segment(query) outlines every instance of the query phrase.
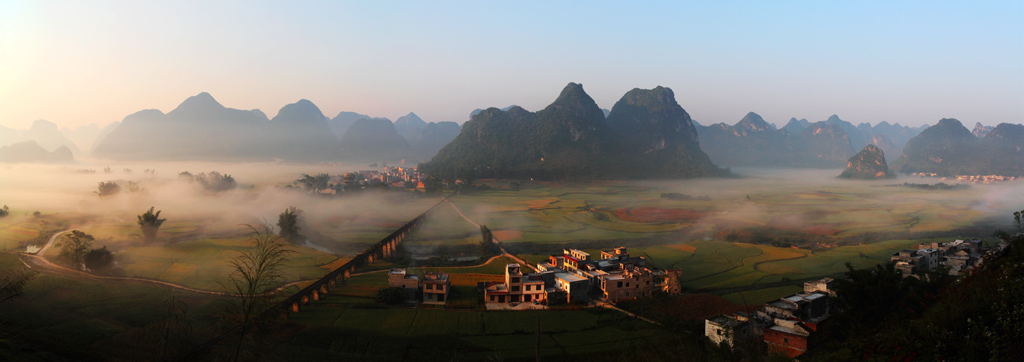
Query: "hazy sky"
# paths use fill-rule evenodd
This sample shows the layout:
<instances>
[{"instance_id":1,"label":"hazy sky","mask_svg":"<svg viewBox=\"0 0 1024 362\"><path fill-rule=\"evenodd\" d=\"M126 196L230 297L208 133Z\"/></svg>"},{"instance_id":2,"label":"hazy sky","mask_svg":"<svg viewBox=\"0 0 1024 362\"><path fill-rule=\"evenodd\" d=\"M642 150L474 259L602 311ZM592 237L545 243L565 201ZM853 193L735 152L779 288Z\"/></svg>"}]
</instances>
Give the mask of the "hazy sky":
<instances>
[{"instance_id":1,"label":"hazy sky","mask_svg":"<svg viewBox=\"0 0 1024 362\"><path fill-rule=\"evenodd\" d=\"M580 82L601 107L610 109L627 90L662 85L673 89L680 104L700 123L735 122L750 110L781 126L791 117L823 120L833 113L850 122L934 124L942 117L955 117L967 124L1024 123L1024 2L892 2L841 4L834 2L673 2L643 4L578 1L361 2L147 1L0 1L0 125L24 130L37 118L72 127L95 122L101 126L141 109L156 108L167 113L187 97L207 90L226 107L263 110L272 118L283 105L305 98L315 102L329 118L344 110L394 119L412 110L428 121L465 121L471 109L516 104L535 111L551 103L567 82Z\"/></svg>"}]
</instances>

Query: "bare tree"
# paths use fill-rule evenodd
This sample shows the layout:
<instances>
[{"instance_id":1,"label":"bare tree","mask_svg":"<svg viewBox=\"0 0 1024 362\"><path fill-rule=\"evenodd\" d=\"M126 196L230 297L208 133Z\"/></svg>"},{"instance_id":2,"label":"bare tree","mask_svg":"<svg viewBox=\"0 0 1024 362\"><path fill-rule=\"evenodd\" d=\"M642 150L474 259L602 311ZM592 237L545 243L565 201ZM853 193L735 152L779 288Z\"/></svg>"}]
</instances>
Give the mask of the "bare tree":
<instances>
[{"instance_id":1,"label":"bare tree","mask_svg":"<svg viewBox=\"0 0 1024 362\"><path fill-rule=\"evenodd\" d=\"M26 284L37 275L37 272L27 268L18 268L1 272L0 273L0 303L10 300L20 295L21 292Z\"/></svg>"},{"instance_id":2,"label":"bare tree","mask_svg":"<svg viewBox=\"0 0 1024 362\"><path fill-rule=\"evenodd\" d=\"M272 227L268 225L253 226L246 225L252 232L251 241L253 249L243 253L230 262L233 271L230 276L230 281L225 287L230 295L225 318L234 333L227 352L230 361L253 360L260 360L266 356L269 351L270 344L265 342L266 330L272 322L264 318L263 312L273 305L272 295L283 280L283 269L288 256L292 252L279 236L272 233Z\"/></svg>"}]
</instances>

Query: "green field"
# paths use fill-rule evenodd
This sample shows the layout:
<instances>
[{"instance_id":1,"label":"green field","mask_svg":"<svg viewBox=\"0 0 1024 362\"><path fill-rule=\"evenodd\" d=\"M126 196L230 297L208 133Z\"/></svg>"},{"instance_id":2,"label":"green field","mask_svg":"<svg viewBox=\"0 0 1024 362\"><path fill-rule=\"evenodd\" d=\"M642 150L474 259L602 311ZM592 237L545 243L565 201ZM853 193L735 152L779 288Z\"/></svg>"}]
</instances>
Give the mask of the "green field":
<instances>
[{"instance_id":1,"label":"green field","mask_svg":"<svg viewBox=\"0 0 1024 362\"><path fill-rule=\"evenodd\" d=\"M600 309L568 311L484 312L437 309L360 309L335 305L329 299L290 315L289 320L309 327L295 335L291 347L304 347L301 353L335 359L380 360L493 360L530 358L536 354L537 330L539 323L541 356L548 358L566 357L580 353L619 353L623 347L640 341L651 342L663 334L657 327L626 317L619 312ZM305 335L326 343L311 343L305 340ZM322 336L334 336L324 340Z\"/></svg>"}]
</instances>

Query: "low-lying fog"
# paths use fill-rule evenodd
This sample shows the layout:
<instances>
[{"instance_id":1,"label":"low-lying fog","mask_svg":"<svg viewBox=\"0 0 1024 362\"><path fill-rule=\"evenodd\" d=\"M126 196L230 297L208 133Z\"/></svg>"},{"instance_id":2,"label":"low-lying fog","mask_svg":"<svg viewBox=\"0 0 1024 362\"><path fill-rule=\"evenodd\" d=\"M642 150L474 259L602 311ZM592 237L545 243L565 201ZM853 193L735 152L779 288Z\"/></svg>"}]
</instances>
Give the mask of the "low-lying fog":
<instances>
[{"instance_id":1,"label":"low-lying fog","mask_svg":"<svg viewBox=\"0 0 1024 362\"><path fill-rule=\"evenodd\" d=\"M714 199L732 199L741 200L747 195L762 193L794 193L824 190L839 192L846 188L885 187L878 197L881 201L897 204L906 200L898 190L907 190L902 188L889 188L888 185L901 185L905 183L920 184L934 184L938 183L959 184L955 179L947 179L939 177L921 177L901 175L894 179L880 180L854 180L837 178L842 169L777 169L755 168L734 168L732 172L742 177L731 179L697 179L674 181L646 181L641 184L671 192L681 193L696 197L708 196ZM974 209L995 218L999 222L1008 225L1013 212L1024 209L1024 180L988 184L972 183L969 189L956 191L935 191L924 193L916 193L912 196L917 199L944 200L954 199L967 200Z\"/></svg>"},{"instance_id":2,"label":"low-lying fog","mask_svg":"<svg viewBox=\"0 0 1024 362\"><path fill-rule=\"evenodd\" d=\"M134 223L135 216L153 207L162 211L161 217L171 220L212 220L226 227L266 222L275 225L279 214L292 205L302 209L306 224L343 223L356 224L383 219L396 221L409 219L429 208L429 200L417 201L407 207L401 207L410 199L374 192L367 192L354 196L330 198L284 187L306 174L328 173L333 176L359 170L379 169L360 164L329 165L272 163L154 162L149 163L55 165L23 164L0 164L0 205L9 205L12 217L24 217L36 211L44 213L63 212L82 213ZM207 191L197 184L179 180L179 172L188 171L194 175L214 171L232 176L238 185L235 189L219 192ZM135 192L124 190L113 196L100 197L97 193L99 182L124 181L136 182L143 190ZM110 166L111 172L105 173L104 168ZM77 228L85 225L70 225Z\"/></svg>"}]
</instances>

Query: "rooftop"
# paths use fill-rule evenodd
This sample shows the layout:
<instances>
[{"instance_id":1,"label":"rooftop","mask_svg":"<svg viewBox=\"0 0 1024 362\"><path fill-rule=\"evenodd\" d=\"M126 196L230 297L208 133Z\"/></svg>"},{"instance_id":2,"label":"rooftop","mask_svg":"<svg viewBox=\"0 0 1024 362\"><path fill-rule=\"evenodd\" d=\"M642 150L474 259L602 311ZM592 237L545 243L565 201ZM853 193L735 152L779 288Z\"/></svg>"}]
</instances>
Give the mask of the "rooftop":
<instances>
[{"instance_id":1,"label":"rooftop","mask_svg":"<svg viewBox=\"0 0 1024 362\"><path fill-rule=\"evenodd\" d=\"M556 273L555 277L571 283L574 282L586 281L587 279L580 276L574 274L564 273Z\"/></svg>"},{"instance_id":2,"label":"rooftop","mask_svg":"<svg viewBox=\"0 0 1024 362\"><path fill-rule=\"evenodd\" d=\"M722 314L708 319L711 322L725 327L732 328L738 327L744 323L746 318L742 317ZM739 320L740 318L745 320Z\"/></svg>"}]
</instances>

